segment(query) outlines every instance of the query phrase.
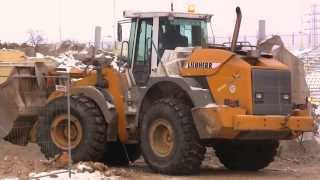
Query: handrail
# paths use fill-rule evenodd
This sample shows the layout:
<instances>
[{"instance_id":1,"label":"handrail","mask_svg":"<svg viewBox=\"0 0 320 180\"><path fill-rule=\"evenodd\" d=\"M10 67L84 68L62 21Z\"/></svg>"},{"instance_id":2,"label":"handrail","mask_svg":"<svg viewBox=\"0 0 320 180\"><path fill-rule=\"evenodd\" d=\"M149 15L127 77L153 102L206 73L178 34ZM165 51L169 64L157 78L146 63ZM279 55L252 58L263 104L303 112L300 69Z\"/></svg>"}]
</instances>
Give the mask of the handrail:
<instances>
[{"instance_id":1,"label":"handrail","mask_svg":"<svg viewBox=\"0 0 320 180\"><path fill-rule=\"evenodd\" d=\"M154 42L151 38L150 36L148 39L147 37L147 42L148 42L150 38L151 42L151 43L156 52L157 56L157 63L158 61L161 65L161 66L163 69L166 76L169 76L169 74L166 67L165 66L161 60L161 57L160 57L158 49L156 47Z\"/></svg>"}]
</instances>

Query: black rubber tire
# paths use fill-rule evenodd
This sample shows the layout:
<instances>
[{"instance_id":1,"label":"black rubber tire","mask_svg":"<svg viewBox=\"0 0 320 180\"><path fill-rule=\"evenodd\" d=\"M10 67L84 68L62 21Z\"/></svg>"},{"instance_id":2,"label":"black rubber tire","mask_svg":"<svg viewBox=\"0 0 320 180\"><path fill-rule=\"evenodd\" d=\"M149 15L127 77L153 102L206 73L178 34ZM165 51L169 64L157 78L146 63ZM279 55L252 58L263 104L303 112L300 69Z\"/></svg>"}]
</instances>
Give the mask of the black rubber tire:
<instances>
[{"instance_id":1,"label":"black rubber tire","mask_svg":"<svg viewBox=\"0 0 320 180\"><path fill-rule=\"evenodd\" d=\"M214 146L215 151L217 156L222 164L227 168L231 170L248 171L257 171L266 167L273 161L277 153L277 149L279 145L279 142L274 140L263 140L239 141L235 141L231 141L226 141L218 143Z\"/></svg>"},{"instance_id":2,"label":"black rubber tire","mask_svg":"<svg viewBox=\"0 0 320 180\"><path fill-rule=\"evenodd\" d=\"M93 101L86 97L82 96L70 96L70 110L72 115L79 119L82 128L83 136L78 146L72 149L72 159L74 163L81 161L98 161L102 159L106 149L106 138L107 126L101 113L99 109ZM67 114L67 97L58 97L47 104L43 112L39 117L39 128L37 134L37 140L42 152L47 159L53 158L57 155L64 151L56 146L53 141L50 134L50 130L51 124L54 118L62 114Z\"/></svg>"},{"instance_id":3,"label":"black rubber tire","mask_svg":"<svg viewBox=\"0 0 320 180\"><path fill-rule=\"evenodd\" d=\"M105 156L104 162L108 165L117 166L125 166L129 165L130 161L132 163L139 159L141 155L140 145L138 144L122 144L122 143L118 141L116 142L109 142L107 145L107 150Z\"/></svg>"},{"instance_id":4,"label":"black rubber tire","mask_svg":"<svg viewBox=\"0 0 320 180\"><path fill-rule=\"evenodd\" d=\"M204 158L205 150L204 146L200 143L199 136L193 122L191 111L191 107L173 98L165 98L157 101L149 108L145 114L140 126L140 138L142 154L149 167L156 172L174 175L185 175L198 173L202 162ZM169 123L173 130L175 139L174 142L174 148L168 156L164 157L158 156L152 149L150 145L150 140L148 136L149 130L152 124L157 118L163 118Z\"/></svg>"}]
</instances>

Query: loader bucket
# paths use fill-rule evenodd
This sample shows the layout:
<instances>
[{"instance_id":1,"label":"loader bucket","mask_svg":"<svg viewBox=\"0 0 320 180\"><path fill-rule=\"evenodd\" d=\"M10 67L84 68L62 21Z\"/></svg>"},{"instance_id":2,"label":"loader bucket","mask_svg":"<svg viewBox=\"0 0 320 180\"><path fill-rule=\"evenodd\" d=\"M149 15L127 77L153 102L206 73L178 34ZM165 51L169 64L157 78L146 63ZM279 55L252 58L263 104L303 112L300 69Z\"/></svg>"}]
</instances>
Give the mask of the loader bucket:
<instances>
[{"instance_id":1,"label":"loader bucket","mask_svg":"<svg viewBox=\"0 0 320 180\"><path fill-rule=\"evenodd\" d=\"M6 138L5 139L16 144L26 144L29 137L29 132L33 127L40 111L45 104L47 99L48 89L44 76L48 73L48 67L45 58L43 62L29 61L0 61L0 139ZM20 140L23 139L23 142Z\"/></svg>"},{"instance_id":2,"label":"loader bucket","mask_svg":"<svg viewBox=\"0 0 320 180\"><path fill-rule=\"evenodd\" d=\"M10 66L0 66L0 100L0 138L6 137L12 130L16 124L16 120L22 117L28 117L37 115L36 110L36 106L40 107L44 103L46 102L46 99L39 96L40 93L37 84L36 78L26 78L28 74L31 77L32 67L16 67L16 64ZM24 77L22 79L22 72Z\"/></svg>"},{"instance_id":3,"label":"loader bucket","mask_svg":"<svg viewBox=\"0 0 320 180\"><path fill-rule=\"evenodd\" d=\"M17 118L19 114L17 105L15 102L15 90L13 84L14 83L9 83L3 82L0 86L0 138L3 138L7 136L13 127L14 120L17 119ZM0 68L0 74L3 75L2 70L2 68ZM2 81L5 78L1 77Z\"/></svg>"}]
</instances>

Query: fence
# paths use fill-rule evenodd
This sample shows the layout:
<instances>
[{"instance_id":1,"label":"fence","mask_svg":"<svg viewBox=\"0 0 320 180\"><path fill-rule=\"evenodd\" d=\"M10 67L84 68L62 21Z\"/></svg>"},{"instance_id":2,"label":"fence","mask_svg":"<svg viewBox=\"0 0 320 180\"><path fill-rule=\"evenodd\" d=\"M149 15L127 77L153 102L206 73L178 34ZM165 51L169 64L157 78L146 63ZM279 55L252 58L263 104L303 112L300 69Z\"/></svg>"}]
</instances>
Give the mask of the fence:
<instances>
[{"instance_id":1,"label":"fence","mask_svg":"<svg viewBox=\"0 0 320 180\"><path fill-rule=\"evenodd\" d=\"M70 109L70 76L64 73L53 75L42 75L37 73L37 68L24 64L25 65L11 63L10 65L0 63L0 95L1 99L0 108L1 115L0 120L0 137L14 144L24 146L30 143L37 143L40 147L41 151L46 157L51 159L48 164L54 162L65 163L66 170L39 176L38 175L30 176L29 179L37 179L59 173L69 173L69 177L71 177L72 156L71 151L73 140L77 129L75 123L71 120ZM57 96L61 96L59 103L51 103L46 107L47 100L54 90ZM34 174L41 173L36 170ZM61 147L63 151L59 150Z\"/></svg>"},{"instance_id":2,"label":"fence","mask_svg":"<svg viewBox=\"0 0 320 180\"><path fill-rule=\"evenodd\" d=\"M312 39L310 34L302 33L294 33L290 34L279 34L279 35L287 48L290 49L309 49L314 48L313 45L313 39ZM257 41L257 36L253 35L240 35L238 39L240 41L247 41L251 43L252 45L256 45ZM232 38L232 36L224 36L218 35L216 36L215 37L215 43L220 44L226 42L230 42ZM273 35L268 35L267 38L272 36ZM212 38L210 38L208 39L212 41Z\"/></svg>"}]
</instances>

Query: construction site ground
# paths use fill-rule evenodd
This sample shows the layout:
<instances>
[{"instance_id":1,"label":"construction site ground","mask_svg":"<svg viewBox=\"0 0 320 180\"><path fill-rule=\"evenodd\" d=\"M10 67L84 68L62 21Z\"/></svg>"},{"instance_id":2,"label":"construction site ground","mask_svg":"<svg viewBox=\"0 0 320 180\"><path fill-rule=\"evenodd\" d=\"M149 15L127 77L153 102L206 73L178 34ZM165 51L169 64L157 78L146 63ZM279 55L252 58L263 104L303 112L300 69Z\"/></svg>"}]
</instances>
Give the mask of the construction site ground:
<instances>
[{"instance_id":1,"label":"construction site ground","mask_svg":"<svg viewBox=\"0 0 320 180\"><path fill-rule=\"evenodd\" d=\"M211 148L207 149L206 159L202 165L201 171L198 175L190 176L171 176L163 175L152 172L144 162L142 158L128 167L107 167L91 166L92 169L90 173L97 171L105 176L101 179L120 179L165 179L172 178L176 180L181 179L212 179L214 176L214 179L273 179L320 179L320 146L316 140L304 141L303 145L295 141L282 142L276 160L268 167L258 172L242 172L230 171L224 168L219 162L215 156ZM15 177L19 177L26 180L31 172L35 173L52 171L61 168L57 165L47 164L37 145L31 144L25 147L16 146L2 140L0 142L0 179Z\"/></svg>"}]
</instances>

